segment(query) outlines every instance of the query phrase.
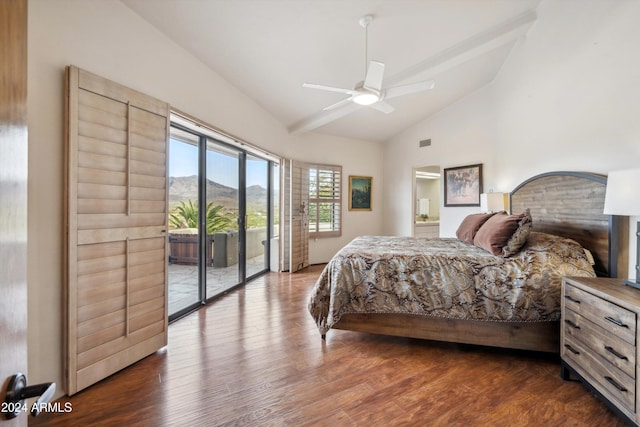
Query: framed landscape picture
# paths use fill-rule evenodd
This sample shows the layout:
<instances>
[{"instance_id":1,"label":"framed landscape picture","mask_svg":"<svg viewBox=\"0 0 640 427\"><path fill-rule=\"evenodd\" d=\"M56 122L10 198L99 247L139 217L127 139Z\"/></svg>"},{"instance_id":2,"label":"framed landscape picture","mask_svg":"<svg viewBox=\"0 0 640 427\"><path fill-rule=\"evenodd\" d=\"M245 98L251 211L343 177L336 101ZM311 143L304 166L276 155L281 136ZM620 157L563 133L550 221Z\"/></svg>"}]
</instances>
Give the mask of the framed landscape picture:
<instances>
[{"instance_id":1,"label":"framed landscape picture","mask_svg":"<svg viewBox=\"0 0 640 427\"><path fill-rule=\"evenodd\" d=\"M480 206L480 195L482 192L482 164L457 167L444 169L444 206L449 207L476 206Z\"/></svg>"},{"instance_id":2,"label":"framed landscape picture","mask_svg":"<svg viewBox=\"0 0 640 427\"><path fill-rule=\"evenodd\" d=\"M348 209L351 211L372 211L372 177L356 176L349 176L349 204Z\"/></svg>"}]
</instances>

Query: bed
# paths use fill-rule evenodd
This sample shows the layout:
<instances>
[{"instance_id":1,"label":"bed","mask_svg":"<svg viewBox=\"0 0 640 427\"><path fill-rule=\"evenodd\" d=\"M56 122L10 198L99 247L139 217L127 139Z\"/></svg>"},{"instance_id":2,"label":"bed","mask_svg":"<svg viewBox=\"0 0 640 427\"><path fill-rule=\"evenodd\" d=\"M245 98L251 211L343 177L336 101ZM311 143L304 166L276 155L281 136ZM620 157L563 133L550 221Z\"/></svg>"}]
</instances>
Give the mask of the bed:
<instances>
[{"instance_id":1,"label":"bed","mask_svg":"<svg viewBox=\"0 0 640 427\"><path fill-rule=\"evenodd\" d=\"M618 255L626 249L628 232L616 218L603 214L606 177L594 174L573 172L554 172L536 176L515 187L510 196L511 212L529 212L531 218L522 247L507 256L497 256L478 246L452 238L412 238L373 236L360 236L339 251L327 265L313 288L308 307L323 338L331 328L415 338L557 353L559 349L560 285L562 276L615 276L626 268L617 261L627 258Z\"/></svg>"}]
</instances>

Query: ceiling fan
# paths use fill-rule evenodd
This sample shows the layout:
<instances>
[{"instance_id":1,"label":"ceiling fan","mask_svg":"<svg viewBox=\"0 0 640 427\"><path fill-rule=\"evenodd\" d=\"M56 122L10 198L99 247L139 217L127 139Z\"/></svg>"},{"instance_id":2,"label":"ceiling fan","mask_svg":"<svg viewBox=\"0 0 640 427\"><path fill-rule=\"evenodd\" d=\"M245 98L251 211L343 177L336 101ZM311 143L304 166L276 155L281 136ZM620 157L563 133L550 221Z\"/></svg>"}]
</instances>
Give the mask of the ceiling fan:
<instances>
[{"instance_id":1,"label":"ceiling fan","mask_svg":"<svg viewBox=\"0 0 640 427\"><path fill-rule=\"evenodd\" d=\"M373 21L373 15L365 15L359 19L359 23L365 30L365 60L366 72L364 80L356 83L353 89L348 89L310 83L303 83L303 87L328 91L343 93L351 96L338 102L328 106L323 109L324 111L332 110L352 102L361 105L368 106L388 114L394 111L394 107L383 100L431 89L435 86L434 80L430 80L409 84L386 88L382 87L384 72L384 63L377 61L367 61L368 26Z\"/></svg>"}]
</instances>

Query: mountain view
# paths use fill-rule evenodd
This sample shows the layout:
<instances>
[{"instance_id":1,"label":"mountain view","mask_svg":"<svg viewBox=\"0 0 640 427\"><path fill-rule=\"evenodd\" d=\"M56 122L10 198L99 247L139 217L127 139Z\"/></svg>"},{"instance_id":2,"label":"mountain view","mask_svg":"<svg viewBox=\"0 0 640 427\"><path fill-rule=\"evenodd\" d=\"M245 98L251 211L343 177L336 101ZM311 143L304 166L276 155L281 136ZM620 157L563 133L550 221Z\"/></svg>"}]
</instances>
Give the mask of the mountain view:
<instances>
[{"instance_id":1,"label":"mountain view","mask_svg":"<svg viewBox=\"0 0 640 427\"><path fill-rule=\"evenodd\" d=\"M181 200L191 200L196 201L198 197L198 179L196 175L184 177L169 177L169 207L171 211ZM214 205L222 205L229 210L236 211L238 207L238 190L207 179L207 201L213 201ZM247 211L266 212L267 190L259 185L247 186Z\"/></svg>"}]
</instances>

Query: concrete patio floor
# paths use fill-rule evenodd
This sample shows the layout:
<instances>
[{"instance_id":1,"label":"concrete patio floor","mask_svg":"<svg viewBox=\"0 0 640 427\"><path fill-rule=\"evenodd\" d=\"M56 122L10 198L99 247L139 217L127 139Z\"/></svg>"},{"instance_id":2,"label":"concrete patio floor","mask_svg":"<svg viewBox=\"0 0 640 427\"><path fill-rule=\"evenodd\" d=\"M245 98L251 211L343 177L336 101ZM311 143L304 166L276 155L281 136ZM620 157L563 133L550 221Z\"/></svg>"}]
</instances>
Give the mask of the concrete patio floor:
<instances>
[{"instance_id":1,"label":"concrete patio floor","mask_svg":"<svg viewBox=\"0 0 640 427\"><path fill-rule=\"evenodd\" d=\"M189 306L198 300L198 272L197 265L168 264L168 311L169 315ZM207 285L206 294L207 298L220 294L237 285L241 281L239 280L238 263L230 266L222 268L207 267ZM247 259L247 275L249 276L263 270L265 261L263 255Z\"/></svg>"}]
</instances>

